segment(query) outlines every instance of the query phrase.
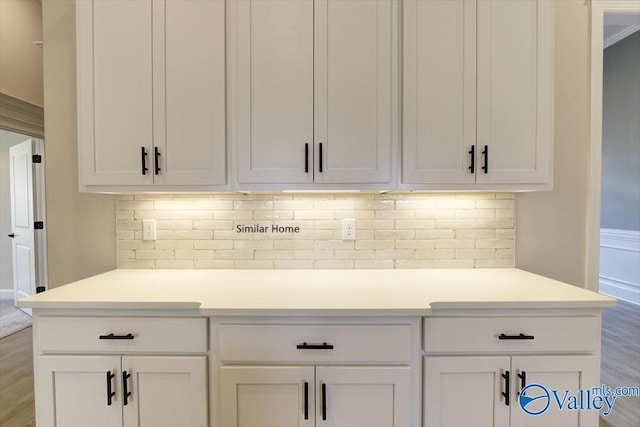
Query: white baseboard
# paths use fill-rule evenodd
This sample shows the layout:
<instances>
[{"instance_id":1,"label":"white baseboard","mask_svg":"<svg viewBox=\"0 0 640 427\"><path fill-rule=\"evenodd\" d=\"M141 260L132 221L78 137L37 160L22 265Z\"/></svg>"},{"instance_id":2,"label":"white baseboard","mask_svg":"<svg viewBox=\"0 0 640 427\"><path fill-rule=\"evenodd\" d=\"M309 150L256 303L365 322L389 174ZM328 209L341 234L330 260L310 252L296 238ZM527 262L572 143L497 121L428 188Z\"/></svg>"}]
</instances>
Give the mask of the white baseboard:
<instances>
[{"instance_id":1,"label":"white baseboard","mask_svg":"<svg viewBox=\"0 0 640 427\"><path fill-rule=\"evenodd\" d=\"M12 289L0 289L0 298L5 299L13 299L14 295L14 290Z\"/></svg>"},{"instance_id":2,"label":"white baseboard","mask_svg":"<svg viewBox=\"0 0 640 427\"><path fill-rule=\"evenodd\" d=\"M601 229L600 250L600 266L599 289L601 293L635 304L640 305L640 232L636 231L609 229Z\"/></svg>"}]
</instances>

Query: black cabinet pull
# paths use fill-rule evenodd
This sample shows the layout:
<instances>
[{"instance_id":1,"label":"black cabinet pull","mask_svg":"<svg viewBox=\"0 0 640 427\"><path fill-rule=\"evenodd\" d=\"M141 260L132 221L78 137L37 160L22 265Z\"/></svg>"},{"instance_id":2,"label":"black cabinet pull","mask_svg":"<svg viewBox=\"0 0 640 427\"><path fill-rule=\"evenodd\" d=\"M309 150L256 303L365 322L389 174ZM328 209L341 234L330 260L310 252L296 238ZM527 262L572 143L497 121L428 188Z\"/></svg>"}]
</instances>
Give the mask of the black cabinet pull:
<instances>
[{"instance_id":1,"label":"black cabinet pull","mask_svg":"<svg viewBox=\"0 0 640 427\"><path fill-rule=\"evenodd\" d=\"M130 333L126 335L115 335L111 333L107 335L101 335L100 334L99 339L104 340L132 340L134 339L134 335Z\"/></svg>"},{"instance_id":2,"label":"black cabinet pull","mask_svg":"<svg viewBox=\"0 0 640 427\"><path fill-rule=\"evenodd\" d=\"M505 392L500 393L502 394L502 395L505 399L505 404L506 406L510 406L510 372L507 370L504 374L500 375L505 379Z\"/></svg>"},{"instance_id":3,"label":"black cabinet pull","mask_svg":"<svg viewBox=\"0 0 640 427\"><path fill-rule=\"evenodd\" d=\"M319 143L319 172L322 173L323 171L323 144L321 143Z\"/></svg>"},{"instance_id":4,"label":"black cabinet pull","mask_svg":"<svg viewBox=\"0 0 640 427\"><path fill-rule=\"evenodd\" d=\"M524 371L520 371L522 372L517 375L519 377L521 381L521 385L520 390L518 393L518 396L526 386L526 372Z\"/></svg>"},{"instance_id":5,"label":"black cabinet pull","mask_svg":"<svg viewBox=\"0 0 640 427\"><path fill-rule=\"evenodd\" d=\"M498 337L499 340L533 340L536 338L532 335L526 335L522 333L518 335L507 335L503 333L501 333Z\"/></svg>"},{"instance_id":6,"label":"black cabinet pull","mask_svg":"<svg viewBox=\"0 0 640 427\"><path fill-rule=\"evenodd\" d=\"M470 151L467 153L470 154L470 166L467 168L469 169L471 174L474 174L475 172L475 145L472 145Z\"/></svg>"},{"instance_id":7,"label":"black cabinet pull","mask_svg":"<svg viewBox=\"0 0 640 427\"><path fill-rule=\"evenodd\" d=\"M486 175L488 172L488 145L485 145L483 150L482 153L484 156L484 164L482 167L482 169Z\"/></svg>"},{"instance_id":8,"label":"black cabinet pull","mask_svg":"<svg viewBox=\"0 0 640 427\"><path fill-rule=\"evenodd\" d=\"M159 175L159 173L161 170L161 168L159 166L159 161L160 153L158 147L154 147L154 163L155 175Z\"/></svg>"},{"instance_id":9,"label":"black cabinet pull","mask_svg":"<svg viewBox=\"0 0 640 427\"><path fill-rule=\"evenodd\" d=\"M128 390L128 380L131 376L127 371L123 371L122 375L123 389L123 405L126 406L128 405L128 401L130 396L131 396L131 392L129 391Z\"/></svg>"},{"instance_id":10,"label":"black cabinet pull","mask_svg":"<svg viewBox=\"0 0 640 427\"><path fill-rule=\"evenodd\" d=\"M309 171L309 144L307 143L305 143L305 173L308 173Z\"/></svg>"},{"instance_id":11,"label":"black cabinet pull","mask_svg":"<svg viewBox=\"0 0 640 427\"><path fill-rule=\"evenodd\" d=\"M326 422L327 417L327 413L326 394L326 384L322 383L321 387L322 391L322 420Z\"/></svg>"},{"instance_id":12,"label":"black cabinet pull","mask_svg":"<svg viewBox=\"0 0 640 427\"><path fill-rule=\"evenodd\" d=\"M309 387L309 383L305 381L304 384L304 419L306 420L310 419L308 418L309 406L308 407L309 400L309 393L308 395Z\"/></svg>"},{"instance_id":13,"label":"black cabinet pull","mask_svg":"<svg viewBox=\"0 0 640 427\"><path fill-rule=\"evenodd\" d=\"M12 233L7 235L9 236L7 237L11 238L15 238L15 233Z\"/></svg>"},{"instance_id":14,"label":"black cabinet pull","mask_svg":"<svg viewBox=\"0 0 640 427\"><path fill-rule=\"evenodd\" d=\"M303 344L299 344L295 347L298 349L302 349L305 350L309 349L330 350L335 348L332 344L328 344L325 342L321 344L309 344L305 342Z\"/></svg>"},{"instance_id":15,"label":"black cabinet pull","mask_svg":"<svg viewBox=\"0 0 640 427\"><path fill-rule=\"evenodd\" d=\"M111 406L112 404L112 399L115 394L116 393L112 391L112 380L115 375L111 371L107 371L106 373L107 391L107 406Z\"/></svg>"},{"instance_id":16,"label":"black cabinet pull","mask_svg":"<svg viewBox=\"0 0 640 427\"><path fill-rule=\"evenodd\" d=\"M146 165L146 160L147 154L145 148L146 147L141 147L141 157L142 171L142 175L146 175L146 173L148 170L147 166Z\"/></svg>"}]
</instances>

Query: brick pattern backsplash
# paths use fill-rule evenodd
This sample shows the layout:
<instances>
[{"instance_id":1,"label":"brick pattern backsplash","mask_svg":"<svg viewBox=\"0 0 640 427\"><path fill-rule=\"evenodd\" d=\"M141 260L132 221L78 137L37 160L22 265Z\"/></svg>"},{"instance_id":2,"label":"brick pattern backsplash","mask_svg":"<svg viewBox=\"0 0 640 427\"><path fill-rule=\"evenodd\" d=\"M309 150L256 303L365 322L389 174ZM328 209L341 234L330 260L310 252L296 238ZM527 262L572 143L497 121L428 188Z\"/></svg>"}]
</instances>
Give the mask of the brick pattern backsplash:
<instances>
[{"instance_id":1,"label":"brick pattern backsplash","mask_svg":"<svg viewBox=\"0 0 640 427\"><path fill-rule=\"evenodd\" d=\"M117 196L118 268L146 268L285 269L424 268L478 268L513 267L515 240L515 197L513 193L337 193L303 194L275 193L235 194L219 195L145 194ZM142 219L156 219L157 241L142 241ZM356 240L341 241L342 219L356 219Z\"/></svg>"}]
</instances>

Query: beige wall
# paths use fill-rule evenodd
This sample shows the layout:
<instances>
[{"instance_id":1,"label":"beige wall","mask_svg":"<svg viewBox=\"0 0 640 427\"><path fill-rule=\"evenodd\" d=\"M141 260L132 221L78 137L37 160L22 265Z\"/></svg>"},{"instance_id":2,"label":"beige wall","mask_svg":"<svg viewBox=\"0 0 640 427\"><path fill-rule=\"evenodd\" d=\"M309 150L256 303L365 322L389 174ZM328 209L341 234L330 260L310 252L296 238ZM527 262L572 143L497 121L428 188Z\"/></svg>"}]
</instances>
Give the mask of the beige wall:
<instances>
[{"instance_id":1,"label":"beige wall","mask_svg":"<svg viewBox=\"0 0 640 427\"><path fill-rule=\"evenodd\" d=\"M47 160L46 168L48 240L48 260L49 286L53 287L116 268L115 196L82 194L78 192L76 126L75 35L75 2L66 0L44 0L43 5L43 30L46 47L44 54L45 143Z\"/></svg>"},{"instance_id":2,"label":"beige wall","mask_svg":"<svg viewBox=\"0 0 640 427\"><path fill-rule=\"evenodd\" d=\"M516 266L520 268L583 287L585 282L586 211L587 207L589 122L589 7L584 0L564 0L556 2L555 105L555 137L554 190L549 192L518 194L517 199Z\"/></svg>"},{"instance_id":3,"label":"beige wall","mask_svg":"<svg viewBox=\"0 0 640 427\"><path fill-rule=\"evenodd\" d=\"M42 40L42 6L39 0L0 0L0 92L39 106L43 107L43 50L34 45L34 41Z\"/></svg>"}]
</instances>

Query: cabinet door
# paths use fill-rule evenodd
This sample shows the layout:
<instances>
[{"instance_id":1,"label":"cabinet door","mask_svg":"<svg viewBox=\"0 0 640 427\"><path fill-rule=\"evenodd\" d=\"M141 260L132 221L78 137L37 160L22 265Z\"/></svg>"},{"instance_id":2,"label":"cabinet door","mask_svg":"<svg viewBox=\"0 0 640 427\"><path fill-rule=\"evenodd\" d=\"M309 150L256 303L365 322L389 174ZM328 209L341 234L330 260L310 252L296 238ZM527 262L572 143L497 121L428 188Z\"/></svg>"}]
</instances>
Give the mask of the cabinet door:
<instances>
[{"instance_id":1,"label":"cabinet door","mask_svg":"<svg viewBox=\"0 0 640 427\"><path fill-rule=\"evenodd\" d=\"M579 396L579 389L589 389L598 385L599 359L595 356L513 356L512 361L512 375L515 390L513 394L514 403L511 410L511 427L545 427L552 426L575 427L598 426L599 414L598 410L575 411L567 408L559 409L552 391L557 390L558 396L562 401L566 395ZM540 403L532 402L531 407L525 406L532 412L537 412L544 409L540 404L549 403L548 409L539 415L529 415L521 408L518 399L519 394L523 387L523 372L526 384L539 384L545 387L551 394L548 399L544 398L540 399ZM543 391L534 388L533 392ZM564 405L568 406L570 402L566 401Z\"/></svg>"},{"instance_id":2,"label":"cabinet door","mask_svg":"<svg viewBox=\"0 0 640 427\"><path fill-rule=\"evenodd\" d=\"M231 139L235 142L238 180L239 184L256 183L313 183L313 37L314 19L313 0L277 0L271 1L251 0L229 2L230 16L230 82L232 100L231 105ZM305 170L305 147L308 151L308 166Z\"/></svg>"},{"instance_id":3,"label":"cabinet door","mask_svg":"<svg viewBox=\"0 0 640 427\"><path fill-rule=\"evenodd\" d=\"M223 1L178 0L154 0L153 8L154 18L153 34L154 122L154 147L160 149L159 166L162 170L155 176L155 184L174 185L207 185L222 184L226 183L225 98L225 7Z\"/></svg>"},{"instance_id":4,"label":"cabinet door","mask_svg":"<svg viewBox=\"0 0 640 427\"><path fill-rule=\"evenodd\" d=\"M392 0L349 0L337 1L315 0L315 63L314 68L315 98L314 121L315 157L315 182L334 183L388 183L391 178L391 168L392 53Z\"/></svg>"},{"instance_id":5,"label":"cabinet door","mask_svg":"<svg viewBox=\"0 0 640 427\"><path fill-rule=\"evenodd\" d=\"M123 411L125 427L142 427L146 426L163 427L172 427L182 425L192 427L204 427L208 425L207 409L208 405L207 396L207 365L205 356L183 357L185 356L163 357L124 356L122 360L122 370L128 377L121 380L126 382L127 391L131 393L128 397Z\"/></svg>"},{"instance_id":6,"label":"cabinet door","mask_svg":"<svg viewBox=\"0 0 640 427\"><path fill-rule=\"evenodd\" d=\"M122 427L122 403L120 385L120 356L38 356L36 360L37 425L44 427ZM109 383L114 396L108 400ZM109 373L114 376L110 378L106 377Z\"/></svg>"},{"instance_id":7,"label":"cabinet door","mask_svg":"<svg viewBox=\"0 0 640 427\"><path fill-rule=\"evenodd\" d=\"M403 132L402 155L402 182L410 184L433 183L475 183L475 154L472 149L476 142L476 0L444 0L424 1L408 0L403 3L403 50Z\"/></svg>"},{"instance_id":8,"label":"cabinet door","mask_svg":"<svg viewBox=\"0 0 640 427\"><path fill-rule=\"evenodd\" d=\"M431 427L466 427L509 426L509 406L506 405L501 393L506 391L505 382L502 376L510 366L510 358L506 356L467 356L451 357L429 356L424 358L424 425Z\"/></svg>"},{"instance_id":9,"label":"cabinet door","mask_svg":"<svg viewBox=\"0 0 640 427\"><path fill-rule=\"evenodd\" d=\"M410 369L406 367L340 367L318 366L316 370L316 425L339 427L408 427L410 411Z\"/></svg>"},{"instance_id":10,"label":"cabinet door","mask_svg":"<svg viewBox=\"0 0 640 427\"><path fill-rule=\"evenodd\" d=\"M488 172L478 171L477 182L490 183L547 183L550 177L553 134L553 18L554 2L531 0L512 1L508 0L478 1L477 104L477 140L479 152L488 147ZM484 165L484 157L478 152L480 166Z\"/></svg>"},{"instance_id":11,"label":"cabinet door","mask_svg":"<svg viewBox=\"0 0 640 427\"><path fill-rule=\"evenodd\" d=\"M108 0L104 1L80 1L76 3L77 37L78 119L78 139L82 184L87 185L127 185L152 183L151 166L146 175L142 175L142 147L151 156L153 134L152 121L152 0L144 0L129 2Z\"/></svg>"},{"instance_id":12,"label":"cabinet door","mask_svg":"<svg viewBox=\"0 0 640 427\"><path fill-rule=\"evenodd\" d=\"M310 366L225 366L220 369L221 395L221 426L228 427L311 427L315 425L314 368Z\"/></svg>"}]
</instances>

